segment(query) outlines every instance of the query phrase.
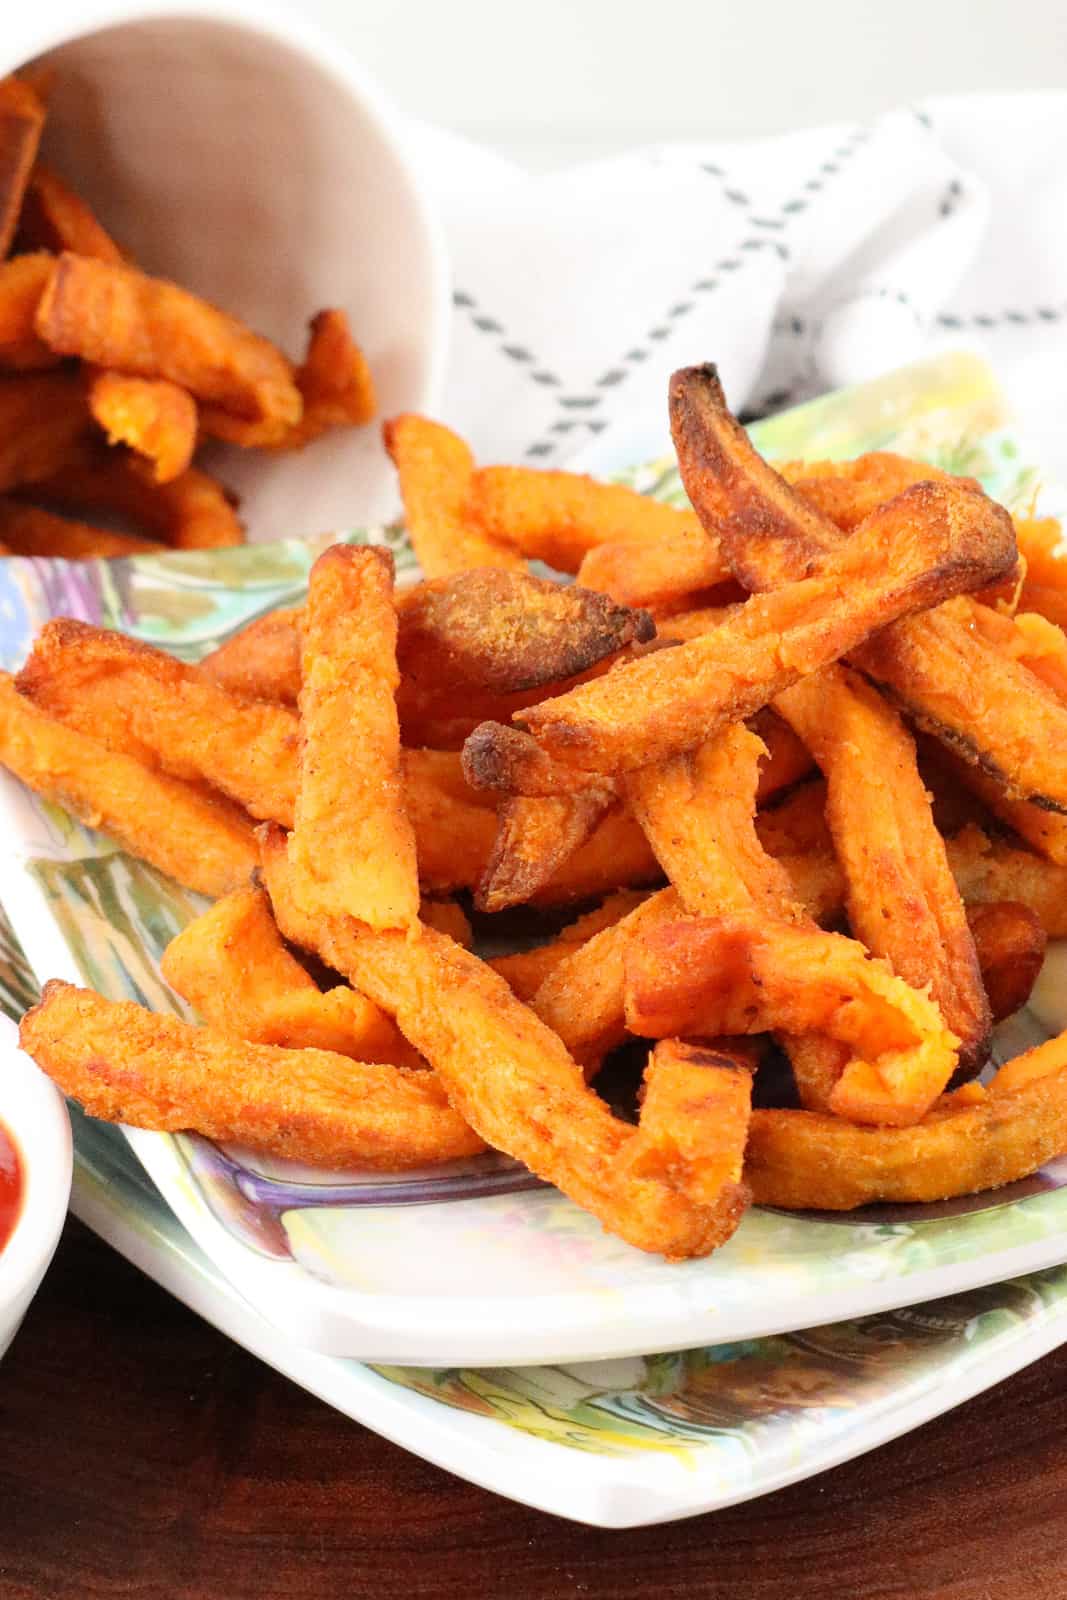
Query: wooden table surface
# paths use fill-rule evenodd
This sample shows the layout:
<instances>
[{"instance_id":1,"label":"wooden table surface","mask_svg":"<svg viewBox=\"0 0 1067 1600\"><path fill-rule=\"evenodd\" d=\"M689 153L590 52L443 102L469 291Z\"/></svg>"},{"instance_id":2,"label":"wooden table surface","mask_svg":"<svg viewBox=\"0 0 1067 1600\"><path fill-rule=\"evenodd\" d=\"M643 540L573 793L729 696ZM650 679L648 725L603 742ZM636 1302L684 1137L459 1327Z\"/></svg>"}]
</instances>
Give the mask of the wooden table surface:
<instances>
[{"instance_id":1,"label":"wooden table surface","mask_svg":"<svg viewBox=\"0 0 1067 1600\"><path fill-rule=\"evenodd\" d=\"M551 1597L741 1600L1063 1600L1067 1593L1067 1349L904 1439L803 1484L739 1507L675 1524L625 1532L592 1531L513 1504L432 1467L330 1410L208 1327L72 1220L46 1281L0 1370L0 1597L4 1600L90 1600L114 1596L153 1600L358 1600L367 1597L547 1600Z\"/></svg>"}]
</instances>

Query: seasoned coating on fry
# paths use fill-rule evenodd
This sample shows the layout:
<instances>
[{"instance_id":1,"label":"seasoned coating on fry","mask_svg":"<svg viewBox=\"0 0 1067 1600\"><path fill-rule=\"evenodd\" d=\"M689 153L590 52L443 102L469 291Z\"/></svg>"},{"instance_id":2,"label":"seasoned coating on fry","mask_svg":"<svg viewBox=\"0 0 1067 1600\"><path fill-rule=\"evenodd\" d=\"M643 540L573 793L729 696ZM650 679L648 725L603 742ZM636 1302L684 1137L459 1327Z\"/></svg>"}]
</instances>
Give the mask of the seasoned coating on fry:
<instances>
[{"instance_id":1,"label":"seasoned coating on fry","mask_svg":"<svg viewBox=\"0 0 1067 1600\"><path fill-rule=\"evenodd\" d=\"M926 995L909 987L853 939L751 913L647 927L629 945L624 955L626 1019L631 1031L653 1037L759 1033L773 1027L789 1034L824 1034L850 1047L852 1055L831 1093L829 1108L851 1120L908 1125L919 1120L944 1089L956 1065L956 1038L944 1025L936 1006Z\"/></svg>"},{"instance_id":2,"label":"seasoned coating on fry","mask_svg":"<svg viewBox=\"0 0 1067 1600\"><path fill-rule=\"evenodd\" d=\"M395 701L397 619L393 599L393 561L390 552L379 547L334 545L321 554L312 567L302 621L302 685L299 704L301 737L298 786L289 849L295 892L307 913L351 915L375 928L409 928L418 920L419 889L415 835L403 805L400 765L400 733Z\"/></svg>"},{"instance_id":3,"label":"seasoned coating on fry","mask_svg":"<svg viewBox=\"0 0 1067 1600\"><path fill-rule=\"evenodd\" d=\"M75 458L92 427L83 378L77 373L60 371L21 374L0 379L0 493L48 479Z\"/></svg>"},{"instance_id":4,"label":"seasoned coating on fry","mask_svg":"<svg viewBox=\"0 0 1067 1600\"><path fill-rule=\"evenodd\" d=\"M454 899L423 899L420 904L420 920L424 925L444 934L466 949L471 949L474 942L473 932L470 922L462 908Z\"/></svg>"},{"instance_id":5,"label":"seasoned coating on fry","mask_svg":"<svg viewBox=\"0 0 1067 1600\"><path fill-rule=\"evenodd\" d=\"M462 750L463 770L468 782L475 789L534 796L546 796L585 791L594 780L589 772L572 768L548 755L531 735L521 729L487 720L478 725L465 740Z\"/></svg>"},{"instance_id":6,"label":"seasoned coating on fry","mask_svg":"<svg viewBox=\"0 0 1067 1600\"><path fill-rule=\"evenodd\" d=\"M948 857L955 877L967 904L974 907L1006 901L1022 903L1038 917L1048 937L1067 938L1067 866L1055 864L1001 839L993 839L971 823L947 842Z\"/></svg>"},{"instance_id":7,"label":"seasoned coating on fry","mask_svg":"<svg viewBox=\"0 0 1067 1600\"><path fill-rule=\"evenodd\" d=\"M765 753L760 766L756 799L762 804L792 786L811 773L813 764L810 752L785 721L769 707L757 712L750 725L763 744Z\"/></svg>"},{"instance_id":8,"label":"seasoned coating on fry","mask_svg":"<svg viewBox=\"0 0 1067 1600\"><path fill-rule=\"evenodd\" d=\"M199 663L201 670L224 688L245 698L265 700L296 707L301 683L300 659L301 647L299 628L300 609L286 608L273 611L255 619L233 634Z\"/></svg>"},{"instance_id":9,"label":"seasoned coating on fry","mask_svg":"<svg viewBox=\"0 0 1067 1600\"><path fill-rule=\"evenodd\" d=\"M602 544L639 543L654 547L679 536L694 538L701 527L691 510L674 508L622 485L606 483L565 471L494 465L475 472L469 487L469 513L488 536L560 571L576 573L587 554Z\"/></svg>"},{"instance_id":10,"label":"seasoned coating on fry","mask_svg":"<svg viewBox=\"0 0 1067 1600\"><path fill-rule=\"evenodd\" d=\"M167 548L160 543L94 526L84 522L64 517L9 498L0 497L0 540L9 553L22 556L44 556L75 560L118 557L157 553Z\"/></svg>"},{"instance_id":11,"label":"seasoned coating on fry","mask_svg":"<svg viewBox=\"0 0 1067 1600\"><path fill-rule=\"evenodd\" d=\"M170 282L147 276L130 266L62 252L37 310L36 327L39 337L55 352L136 376L167 379L198 397L241 416L286 424L299 422L304 406L289 362L272 344L208 302Z\"/></svg>"},{"instance_id":12,"label":"seasoned coating on fry","mask_svg":"<svg viewBox=\"0 0 1067 1600\"><path fill-rule=\"evenodd\" d=\"M109 444L125 444L149 462L155 483L169 483L189 468L197 442L197 411L195 403L187 391L166 379L148 379L102 370L92 377L89 392L89 405L94 418L108 435Z\"/></svg>"},{"instance_id":13,"label":"seasoned coating on fry","mask_svg":"<svg viewBox=\"0 0 1067 1600\"><path fill-rule=\"evenodd\" d=\"M215 1029L232 1038L287 1047L329 1050L358 1060L390 1062L415 1068L423 1065L391 1021L373 1002L342 983L324 992L286 947L276 926L265 890L250 885L227 894L189 924L166 947L159 966L164 979Z\"/></svg>"},{"instance_id":14,"label":"seasoned coating on fry","mask_svg":"<svg viewBox=\"0 0 1067 1600\"><path fill-rule=\"evenodd\" d=\"M512 549L487 535L469 513L468 502L474 465L471 452L463 441L444 426L412 413L387 421L382 429L385 446L397 468L409 539L426 578L448 577L478 567L501 567L524 572L526 563Z\"/></svg>"},{"instance_id":15,"label":"seasoned coating on fry","mask_svg":"<svg viewBox=\"0 0 1067 1600\"><path fill-rule=\"evenodd\" d=\"M86 203L50 168L38 160L31 173L18 223L19 243L34 249L43 249L53 253L65 251L117 265L123 264L123 254Z\"/></svg>"},{"instance_id":16,"label":"seasoned coating on fry","mask_svg":"<svg viewBox=\"0 0 1067 1600\"><path fill-rule=\"evenodd\" d=\"M44 251L19 256L0 263L0 369L23 371L43 369L57 365L61 359L37 337L34 320L38 303L54 267L54 257Z\"/></svg>"},{"instance_id":17,"label":"seasoned coating on fry","mask_svg":"<svg viewBox=\"0 0 1067 1600\"><path fill-rule=\"evenodd\" d=\"M601 904L564 927L555 938L539 946L492 959L487 963L505 980L519 999L529 1002L561 961L591 939L596 934L618 922L647 898L645 891L618 890L606 897Z\"/></svg>"},{"instance_id":18,"label":"seasoned coating on fry","mask_svg":"<svg viewBox=\"0 0 1067 1600\"><path fill-rule=\"evenodd\" d=\"M117 450L100 453L83 453L72 460L60 456L29 477L42 480L33 484L33 497L78 511L97 510L118 514L175 547L185 549L203 549L233 546L244 543L244 530L228 491L207 473L193 466L167 484L157 484L148 464ZM3 481L2 454L0 450L0 489L7 486ZM0 419L4 411L0 396ZM86 421L89 415L83 399Z\"/></svg>"},{"instance_id":19,"label":"seasoned coating on fry","mask_svg":"<svg viewBox=\"0 0 1067 1600\"><path fill-rule=\"evenodd\" d=\"M640 1121L642 1135L670 1161L683 1163L691 1174L686 1190L695 1201L714 1207L721 1195L731 1196L743 1182L743 1166L751 1108L752 1064L742 1050L718 1044L663 1039L652 1050L643 1076Z\"/></svg>"},{"instance_id":20,"label":"seasoned coating on fry","mask_svg":"<svg viewBox=\"0 0 1067 1600\"><path fill-rule=\"evenodd\" d=\"M401 754L405 809L415 833L420 884L425 892L439 896L475 884L486 866L496 833L496 809L464 784L456 755L450 753L405 749Z\"/></svg>"},{"instance_id":21,"label":"seasoned coating on fry","mask_svg":"<svg viewBox=\"0 0 1067 1600\"><path fill-rule=\"evenodd\" d=\"M456 1109L487 1141L522 1162L599 1218L603 1225L632 1244L676 1259L707 1254L734 1231L747 1198L740 1188L722 1204L706 1205L689 1198L698 1176L681 1150L664 1151L662 1143L621 1122L585 1084L580 1070L558 1039L487 965L434 930L366 933L349 917L302 918L291 897L283 837L269 826L260 832L265 880L281 929L298 943L311 943L320 955L394 1016L402 1032L434 1068Z\"/></svg>"},{"instance_id":22,"label":"seasoned coating on fry","mask_svg":"<svg viewBox=\"0 0 1067 1600\"><path fill-rule=\"evenodd\" d=\"M843 531L851 532L878 507L913 485L925 481L944 482L957 481L980 492L980 484L971 477L955 477L933 466L891 452L875 451L852 459L814 462L797 461L775 464L775 470L806 503Z\"/></svg>"},{"instance_id":23,"label":"seasoned coating on fry","mask_svg":"<svg viewBox=\"0 0 1067 1600\"><path fill-rule=\"evenodd\" d=\"M30 83L21 78L7 77L0 81L0 261L6 256L13 240L26 188L35 159L45 118L45 107Z\"/></svg>"},{"instance_id":24,"label":"seasoned coating on fry","mask_svg":"<svg viewBox=\"0 0 1067 1600\"><path fill-rule=\"evenodd\" d=\"M16 691L14 680L0 674L0 763L31 788L72 813L82 823L111 835L123 848L193 890L214 898L246 883L258 860L249 819L219 795L201 786L189 785L158 773L128 755L109 751L104 745L41 713Z\"/></svg>"},{"instance_id":25,"label":"seasoned coating on fry","mask_svg":"<svg viewBox=\"0 0 1067 1600\"><path fill-rule=\"evenodd\" d=\"M998 573L1015 554L1009 518L989 500L951 485L919 484L877 512L823 562L821 574L754 597L716 629L679 646L615 668L611 673L520 713L517 720L534 734L541 749L557 763L596 771L618 771L659 761L712 737L722 726L750 715L805 674L858 647L875 629ZM894 550L891 566L885 557L888 546Z\"/></svg>"},{"instance_id":26,"label":"seasoned coating on fry","mask_svg":"<svg viewBox=\"0 0 1067 1600\"><path fill-rule=\"evenodd\" d=\"M1047 936L1037 913L1019 902L994 902L969 907L967 913L993 1021L1000 1022L1026 1005L1043 963L1047 945Z\"/></svg>"},{"instance_id":27,"label":"seasoned coating on fry","mask_svg":"<svg viewBox=\"0 0 1067 1600\"><path fill-rule=\"evenodd\" d=\"M254 817L275 818L280 796L285 795L291 808L297 785L297 724L291 713L272 705L237 700L201 674L197 668L127 636L65 617L45 623L17 680L19 691L45 712L107 745L187 781L206 781L244 806Z\"/></svg>"},{"instance_id":28,"label":"seasoned coating on fry","mask_svg":"<svg viewBox=\"0 0 1067 1600\"><path fill-rule=\"evenodd\" d=\"M664 534L657 542L620 541L598 545L587 553L578 570L578 583L612 598L623 605L655 607L685 599L696 592L718 585L729 577L718 545L698 526L687 525L668 535Z\"/></svg>"},{"instance_id":29,"label":"seasoned coating on fry","mask_svg":"<svg viewBox=\"0 0 1067 1600\"><path fill-rule=\"evenodd\" d=\"M550 881L532 897L533 903L540 905L559 904L604 894L620 886L640 886L660 881L661 874L642 830L625 805L617 804L606 813L589 838L568 860L558 867Z\"/></svg>"},{"instance_id":30,"label":"seasoned coating on fry","mask_svg":"<svg viewBox=\"0 0 1067 1600\"><path fill-rule=\"evenodd\" d=\"M826 816L835 851L845 873L849 919L853 934L914 988L928 988L947 1025L960 1041L960 1067L973 1075L989 1056L991 1020L970 929L917 764L915 746L897 713L867 683L841 665L834 665L800 682L777 699L775 705L814 756L827 782Z\"/></svg>"},{"instance_id":31,"label":"seasoned coating on fry","mask_svg":"<svg viewBox=\"0 0 1067 1600\"><path fill-rule=\"evenodd\" d=\"M597 824L618 798L613 784L594 785L583 792L546 797L515 796L504 799L497 814L497 832L486 866L475 888L474 904L479 911L494 912L529 901L552 880L556 873L591 835Z\"/></svg>"},{"instance_id":32,"label":"seasoned coating on fry","mask_svg":"<svg viewBox=\"0 0 1067 1600\"><path fill-rule=\"evenodd\" d=\"M23 1017L20 1044L67 1095L78 1100L90 1115L158 1131L195 1131L211 1139L269 1151L272 1155L330 1168L365 1167L393 1170L477 1154L484 1145L451 1108L434 1074L385 1064L353 1061L350 1057L319 1049L289 1049L243 1041L123 1002L114 1002L54 979L45 986L41 1002Z\"/></svg>"},{"instance_id":33,"label":"seasoned coating on fry","mask_svg":"<svg viewBox=\"0 0 1067 1600\"><path fill-rule=\"evenodd\" d=\"M752 1113L745 1171L756 1202L785 1208L847 1210L876 1201L903 1203L938 1200L996 1188L1027 1176L1067 1148L1067 1051L1064 1034L1002 1066L985 1095L973 1084L943 1098L919 1125L907 1128L871 1128L804 1111L756 1110Z\"/></svg>"}]
</instances>

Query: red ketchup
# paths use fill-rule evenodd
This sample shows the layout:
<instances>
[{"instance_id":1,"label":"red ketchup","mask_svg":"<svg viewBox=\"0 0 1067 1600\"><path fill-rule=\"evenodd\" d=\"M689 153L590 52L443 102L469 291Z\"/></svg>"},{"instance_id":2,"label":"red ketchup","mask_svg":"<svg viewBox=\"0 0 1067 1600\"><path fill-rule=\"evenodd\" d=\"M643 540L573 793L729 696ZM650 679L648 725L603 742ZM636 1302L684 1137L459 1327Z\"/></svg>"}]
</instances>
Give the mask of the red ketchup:
<instances>
[{"instance_id":1,"label":"red ketchup","mask_svg":"<svg viewBox=\"0 0 1067 1600\"><path fill-rule=\"evenodd\" d=\"M0 1124L0 1250L4 1247L16 1224L21 1206L22 1190L22 1180L21 1165L16 1147L4 1128Z\"/></svg>"}]
</instances>

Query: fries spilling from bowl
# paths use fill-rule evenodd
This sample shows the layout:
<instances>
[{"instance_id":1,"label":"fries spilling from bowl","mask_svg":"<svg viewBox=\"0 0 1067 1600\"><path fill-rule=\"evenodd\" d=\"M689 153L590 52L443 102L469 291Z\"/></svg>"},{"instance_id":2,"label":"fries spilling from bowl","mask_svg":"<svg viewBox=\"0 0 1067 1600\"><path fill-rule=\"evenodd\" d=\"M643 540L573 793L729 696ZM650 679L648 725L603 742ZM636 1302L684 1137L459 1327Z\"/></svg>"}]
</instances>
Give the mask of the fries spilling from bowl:
<instances>
[{"instance_id":1,"label":"fries spilling from bowl","mask_svg":"<svg viewBox=\"0 0 1067 1600\"><path fill-rule=\"evenodd\" d=\"M772 467L728 412L714 368L694 367L671 380L671 424L690 510L564 472L476 465L466 444L437 422L408 414L385 425L423 582L399 591L386 549L336 544L316 560L303 606L257 619L195 666L115 632L60 618L43 627L21 672L0 682L0 761L24 781L214 903L166 949L163 976L205 1020L198 1027L54 981L22 1023L23 1048L91 1114L151 1129L184 1130L318 1165L397 1169L501 1150L555 1186L634 1246L675 1259L706 1255L731 1236L750 1202L819 1210L943 1198L1011 1183L1067 1149L1067 1034L989 1072L992 1025L1025 1004L1051 937L1067 934L1067 639L1067 572L1045 527L1019 525L975 483L893 455ZM254 345L244 345L215 392L196 395L204 427L220 407L241 432L299 429L285 375ZM599 1091L637 1040L648 1054L630 1108ZM124 278L114 301L128 330L163 314L144 286ZM514 949L484 961L476 949L504 912ZM141 406L141 391L94 383L92 406ZM178 367L126 376L182 387ZM74 298L97 295L95 263ZM554 566L560 582L530 573L530 560Z\"/></svg>"}]
</instances>

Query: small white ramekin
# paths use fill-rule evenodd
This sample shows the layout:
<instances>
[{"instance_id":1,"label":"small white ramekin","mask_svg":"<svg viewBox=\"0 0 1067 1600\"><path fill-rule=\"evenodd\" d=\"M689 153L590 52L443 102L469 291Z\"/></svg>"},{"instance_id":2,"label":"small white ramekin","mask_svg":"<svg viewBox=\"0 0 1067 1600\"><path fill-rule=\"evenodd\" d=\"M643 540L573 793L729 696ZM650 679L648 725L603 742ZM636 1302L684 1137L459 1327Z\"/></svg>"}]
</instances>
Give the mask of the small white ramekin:
<instances>
[{"instance_id":1,"label":"small white ramekin","mask_svg":"<svg viewBox=\"0 0 1067 1600\"><path fill-rule=\"evenodd\" d=\"M435 408L442 382L449 318L450 285L442 231L406 151L403 122L339 43L273 0L31 0L6 8L0 39L0 74L42 57L57 67L43 149L48 160L90 201L108 228L146 270L173 278L231 311L299 357L309 316L326 305L345 308L374 373L382 416ZM253 537L262 540L321 533L385 519L397 510L394 476L376 425L327 436L300 452L278 457L221 446L212 466L238 491Z\"/></svg>"},{"instance_id":2,"label":"small white ramekin","mask_svg":"<svg viewBox=\"0 0 1067 1600\"><path fill-rule=\"evenodd\" d=\"M67 1211L72 1175L72 1144L70 1123L64 1099L51 1081L18 1048L16 1027L7 1019L0 1016L0 1123L14 1144L19 1157L22 1180L21 1206L12 1233L0 1251L0 1356L7 1349L53 1256Z\"/></svg>"}]
</instances>

